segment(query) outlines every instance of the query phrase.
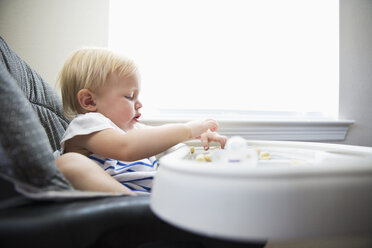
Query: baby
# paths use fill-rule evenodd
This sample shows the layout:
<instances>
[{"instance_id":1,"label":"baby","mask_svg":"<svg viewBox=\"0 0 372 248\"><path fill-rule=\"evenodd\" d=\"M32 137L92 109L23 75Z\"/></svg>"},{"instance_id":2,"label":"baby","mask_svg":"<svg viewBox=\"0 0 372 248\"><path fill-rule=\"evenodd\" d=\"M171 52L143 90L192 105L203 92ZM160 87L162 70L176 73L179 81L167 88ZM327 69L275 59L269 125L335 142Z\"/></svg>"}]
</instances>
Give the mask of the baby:
<instances>
[{"instance_id":1,"label":"baby","mask_svg":"<svg viewBox=\"0 0 372 248\"><path fill-rule=\"evenodd\" d=\"M209 143L213 141L220 143L223 148L226 142L226 137L217 134L218 125L216 121L211 119L189 122L182 124L170 124L153 127L145 126L139 123L140 111L142 104L139 99L140 85L138 70L132 61L107 49L99 48L86 48L75 51L65 63L60 75L60 83L64 110L67 116L72 120L61 140L61 150L55 152L57 166L76 189L92 191L112 192L128 194L141 193L147 194L151 192L152 183L158 164L154 156L181 142L199 137L205 149L209 150Z\"/></svg>"}]
</instances>

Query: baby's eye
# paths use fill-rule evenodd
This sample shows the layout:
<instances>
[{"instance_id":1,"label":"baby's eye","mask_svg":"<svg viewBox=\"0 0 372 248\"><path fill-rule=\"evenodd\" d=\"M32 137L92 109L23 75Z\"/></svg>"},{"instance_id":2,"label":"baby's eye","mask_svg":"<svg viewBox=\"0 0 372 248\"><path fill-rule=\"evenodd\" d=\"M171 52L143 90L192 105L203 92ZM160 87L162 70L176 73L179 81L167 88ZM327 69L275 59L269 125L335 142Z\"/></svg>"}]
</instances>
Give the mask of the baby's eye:
<instances>
[{"instance_id":1,"label":"baby's eye","mask_svg":"<svg viewBox=\"0 0 372 248\"><path fill-rule=\"evenodd\" d=\"M126 95L125 98L127 98L129 100L133 100L134 98L134 94L130 94L132 95Z\"/></svg>"}]
</instances>

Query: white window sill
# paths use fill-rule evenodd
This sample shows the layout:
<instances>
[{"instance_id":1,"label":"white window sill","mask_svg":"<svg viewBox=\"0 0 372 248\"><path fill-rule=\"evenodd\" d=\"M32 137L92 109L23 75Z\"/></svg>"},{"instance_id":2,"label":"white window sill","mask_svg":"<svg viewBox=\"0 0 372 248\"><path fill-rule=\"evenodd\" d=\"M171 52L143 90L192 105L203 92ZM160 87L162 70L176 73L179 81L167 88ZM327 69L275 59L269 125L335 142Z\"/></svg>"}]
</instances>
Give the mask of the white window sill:
<instances>
[{"instance_id":1,"label":"white window sill","mask_svg":"<svg viewBox=\"0 0 372 248\"><path fill-rule=\"evenodd\" d=\"M335 120L318 116L300 115L261 115L241 115L234 113L214 113L207 115L198 113L192 114L182 111L175 114L159 114L142 118L141 122L146 125L155 126L170 123L181 123L194 119L215 118L219 123L220 127L218 132L229 137L234 136L241 136L247 139L262 140L302 141L309 141L314 142L319 141L341 141L345 140L346 135L350 127L355 122L352 120Z\"/></svg>"}]
</instances>

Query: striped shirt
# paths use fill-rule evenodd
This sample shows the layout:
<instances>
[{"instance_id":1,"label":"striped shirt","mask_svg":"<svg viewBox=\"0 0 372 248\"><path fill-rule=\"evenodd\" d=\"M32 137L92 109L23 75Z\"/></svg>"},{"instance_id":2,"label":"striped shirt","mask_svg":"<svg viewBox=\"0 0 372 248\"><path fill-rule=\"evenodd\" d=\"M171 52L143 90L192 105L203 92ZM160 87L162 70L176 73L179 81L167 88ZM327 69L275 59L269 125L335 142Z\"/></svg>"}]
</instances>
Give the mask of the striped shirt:
<instances>
[{"instance_id":1,"label":"striped shirt","mask_svg":"<svg viewBox=\"0 0 372 248\"><path fill-rule=\"evenodd\" d=\"M129 162L106 158L96 154L92 154L87 156L100 166L110 175L125 186L138 194L147 194L151 192L153 178L156 172L158 164L155 156L141 160ZM117 130L124 133L125 132L114 124L110 119L99 113L78 114L71 122L61 140L61 151L56 151L57 155L63 154L64 142L78 135L84 135L110 128ZM142 128L138 124L135 128Z\"/></svg>"}]
</instances>

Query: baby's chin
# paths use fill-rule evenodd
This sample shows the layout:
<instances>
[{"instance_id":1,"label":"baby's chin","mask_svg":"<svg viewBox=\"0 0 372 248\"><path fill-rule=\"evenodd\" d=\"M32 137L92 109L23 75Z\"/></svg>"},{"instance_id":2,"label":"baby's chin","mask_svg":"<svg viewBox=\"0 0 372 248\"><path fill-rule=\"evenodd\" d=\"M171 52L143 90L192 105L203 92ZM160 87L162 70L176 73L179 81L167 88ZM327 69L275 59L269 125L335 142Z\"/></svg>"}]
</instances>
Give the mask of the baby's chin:
<instances>
[{"instance_id":1,"label":"baby's chin","mask_svg":"<svg viewBox=\"0 0 372 248\"><path fill-rule=\"evenodd\" d=\"M127 124L121 128L123 130L127 132L132 130L138 128L138 124L136 121L135 123L131 123Z\"/></svg>"}]
</instances>

